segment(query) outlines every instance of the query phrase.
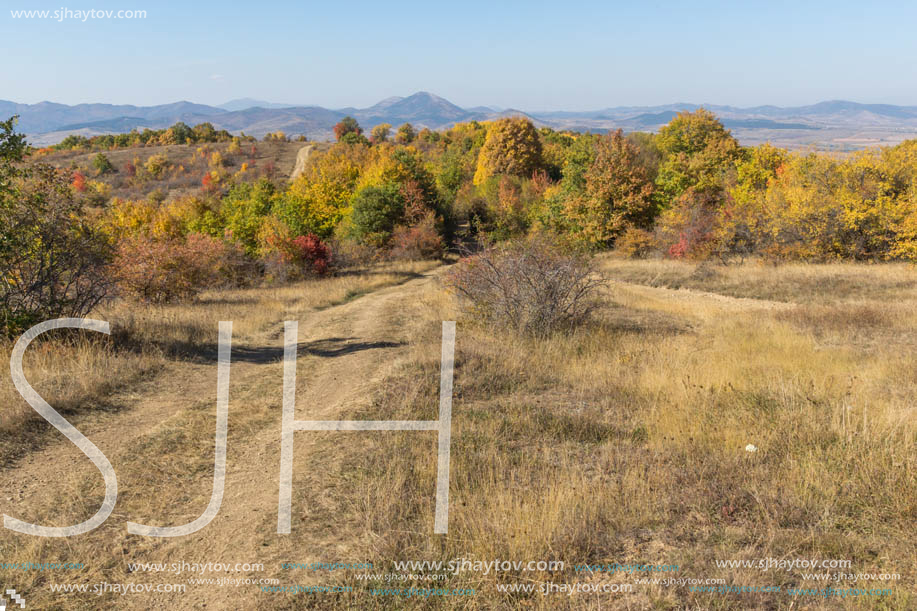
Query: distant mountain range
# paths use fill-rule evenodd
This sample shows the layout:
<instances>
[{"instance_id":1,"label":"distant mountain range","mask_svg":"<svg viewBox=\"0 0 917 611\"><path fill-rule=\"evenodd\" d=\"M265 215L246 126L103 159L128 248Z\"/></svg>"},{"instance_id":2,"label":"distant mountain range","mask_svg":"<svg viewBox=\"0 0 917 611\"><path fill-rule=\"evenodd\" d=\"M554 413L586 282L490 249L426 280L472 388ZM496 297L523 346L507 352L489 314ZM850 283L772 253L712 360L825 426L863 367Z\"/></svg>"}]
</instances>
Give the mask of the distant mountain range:
<instances>
[{"instance_id":1,"label":"distant mountain range","mask_svg":"<svg viewBox=\"0 0 917 611\"><path fill-rule=\"evenodd\" d=\"M45 102L29 105L0 100L0 117L20 115L19 130L28 134L31 142L40 145L52 144L73 133L89 136L148 128L164 128L181 120L190 125L207 121L217 128L260 137L269 132L282 131L292 136L303 134L314 140L331 139L333 124L350 114L367 130L380 123L400 124L408 121L419 128L444 129L459 122L490 120L505 116L527 116L537 125L584 131L603 131L620 128L626 131L656 131L682 110L695 110L702 106L717 114L742 142L747 144L770 140L792 148L812 147L847 150L878 144L887 144L917 136L917 106L900 106L833 101L798 107L761 106L748 108L682 103L650 107L613 107L587 112L551 111L526 111L485 106L463 108L431 93L419 92L407 97L390 97L367 108L326 109L321 107L280 104L248 98L233 100L217 107L184 101L154 106L95 104L68 105Z\"/></svg>"}]
</instances>

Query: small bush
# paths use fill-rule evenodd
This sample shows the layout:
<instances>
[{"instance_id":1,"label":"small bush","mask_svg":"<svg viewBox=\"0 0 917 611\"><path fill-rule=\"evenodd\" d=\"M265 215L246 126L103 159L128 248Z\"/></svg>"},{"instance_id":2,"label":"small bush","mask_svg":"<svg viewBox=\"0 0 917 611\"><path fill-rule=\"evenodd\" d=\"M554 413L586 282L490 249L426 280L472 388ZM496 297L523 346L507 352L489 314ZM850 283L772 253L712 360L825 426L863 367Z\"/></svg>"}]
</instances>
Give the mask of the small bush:
<instances>
[{"instance_id":1,"label":"small bush","mask_svg":"<svg viewBox=\"0 0 917 611\"><path fill-rule=\"evenodd\" d=\"M357 191L352 200L352 235L358 242L378 247L383 247L389 244L395 226L404 214L405 206L404 197L398 188L393 185L385 185L381 187L369 186Z\"/></svg>"},{"instance_id":2,"label":"small bush","mask_svg":"<svg viewBox=\"0 0 917 611\"><path fill-rule=\"evenodd\" d=\"M638 259L643 259L648 257L656 248L656 241L652 233L642 229L631 227L624 232L615 242L615 248L617 252L629 258Z\"/></svg>"},{"instance_id":3,"label":"small bush","mask_svg":"<svg viewBox=\"0 0 917 611\"><path fill-rule=\"evenodd\" d=\"M444 250L444 244L441 235L437 232L435 216L430 212L420 222L410 227L397 227L394 232L393 239L392 257L396 259L412 260L433 259L441 258Z\"/></svg>"},{"instance_id":4,"label":"small bush","mask_svg":"<svg viewBox=\"0 0 917 611\"><path fill-rule=\"evenodd\" d=\"M476 255L464 258L447 275L446 283L467 304L469 312L475 318L523 333L543 337L557 330L573 327L586 320L596 304L595 295L602 282L593 274L589 259L550 242L547 236L539 236L526 241L491 247Z\"/></svg>"},{"instance_id":5,"label":"small bush","mask_svg":"<svg viewBox=\"0 0 917 611\"><path fill-rule=\"evenodd\" d=\"M275 217L271 215L263 221L258 234L258 255L265 264L268 280L281 282L308 277L325 275L331 271L332 263L332 248L315 234L295 235L287 225Z\"/></svg>"},{"instance_id":6,"label":"small bush","mask_svg":"<svg viewBox=\"0 0 917 611\"><path fill-rule=\"evenodd\" d=\"M115 172L115 168L110 161L107 156L100 152L93 159L93 164L98 176Z\"/></svg>"},{"instance_id":7,"label":"small bush","mask_svg":"<svg viewBox=\"0 0 917 611\"><path fill-rule=\"evenodd\" d=\"M332 242L331 247L334 254L334 263L337 268L341 269L365 267L374 263L379 262L382 258L383 252L372 246L364 244L348 239L337 239Z\"/></svg>"},{"instance_id":8,"label":"small bush","mask_svg":"<svg viewBox=\"0 0 917 611\"><path fill-rule=\"evenodd\" d=\"M158 179L171 165L166 155L162 154L154 154L148 158L143 167L147 174Z\"/></svg>"},{"instance_id":9,"label":"small bush","mask_svg":"<svg viewBox=\"0 0 917 611\"><path fill-rule=\"evenodd\" d=\"M124 239L119 245L115 262L115 273L122 295L141 301L155 303L168 303L190 298L208 288L242 284L252 271L251 265L237 246L203 234L191 233L184 239L171 239L159 240L145 236L135 236Z\"/></svg>"},{"instance_id":10,"label":"small bush","mask_svg":"<svg viewBox=\"0 0 917 611\"><path fill-rule=\"evenodd\" d=\"M304 275L314 275L321 276L330 272L332 257L331 249L313 233L308 235L295 237L283 245L282 252L289 263L293 265Z\"/></svg>"}]
</instances>

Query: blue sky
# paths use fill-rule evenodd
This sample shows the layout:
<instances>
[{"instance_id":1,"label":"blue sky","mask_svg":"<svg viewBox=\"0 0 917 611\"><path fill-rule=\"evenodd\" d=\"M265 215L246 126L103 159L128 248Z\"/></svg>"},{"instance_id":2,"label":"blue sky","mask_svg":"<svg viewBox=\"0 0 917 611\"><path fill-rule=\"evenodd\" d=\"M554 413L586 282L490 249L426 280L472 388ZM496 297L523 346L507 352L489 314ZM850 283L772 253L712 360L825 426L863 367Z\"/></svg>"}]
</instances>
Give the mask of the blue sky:
<instances>
[{"instance_id":1,"label":"blue sky","mask_svg":"<svg viewBox=\"0 0 917 611\"><path fill-rule=\"evenodd\" d=\"M428 90L463 106L494 105L531 110L582 110L616 106L691 102L748 106L761 104L798 105L831 99L917 105L917 38L913 34L917 3L811 2L669 1L633 0L629 2L506 0L351 2L278 1L242 2L123 0L5 0L0 19L0 52L4 58L0 99L31 103L48 100L65 103L102 102L147 105L183 100L214 104L241 97L332 107L368 106L385 97ZM12 19L10 10L62 9L147 10L147 18L139 20Z\"/></svg>"}]
</instances>

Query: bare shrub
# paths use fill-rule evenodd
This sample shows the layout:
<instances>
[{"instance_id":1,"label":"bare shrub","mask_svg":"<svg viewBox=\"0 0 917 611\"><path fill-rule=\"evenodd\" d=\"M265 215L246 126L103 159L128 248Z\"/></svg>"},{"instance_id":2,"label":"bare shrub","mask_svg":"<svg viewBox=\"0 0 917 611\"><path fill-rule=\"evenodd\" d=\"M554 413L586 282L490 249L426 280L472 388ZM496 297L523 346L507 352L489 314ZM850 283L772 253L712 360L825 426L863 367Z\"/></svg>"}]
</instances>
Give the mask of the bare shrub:
<instances>
[{"instance_id":1,"label":"bare shrub","mask_svg":"<svg viewBox=\"0 0 917 611\"><path fill-rule=\"evenodd\" d=\"M604 282L594 274L589 258L554 243L545 235L527 240L490 247L478 254L464 258L447 274L446 283L466 304L471 315L478 319L526 334L543 337L557 330L574 327L586 320L596 305L596 291Z\"/></svg>"}]
</instances>

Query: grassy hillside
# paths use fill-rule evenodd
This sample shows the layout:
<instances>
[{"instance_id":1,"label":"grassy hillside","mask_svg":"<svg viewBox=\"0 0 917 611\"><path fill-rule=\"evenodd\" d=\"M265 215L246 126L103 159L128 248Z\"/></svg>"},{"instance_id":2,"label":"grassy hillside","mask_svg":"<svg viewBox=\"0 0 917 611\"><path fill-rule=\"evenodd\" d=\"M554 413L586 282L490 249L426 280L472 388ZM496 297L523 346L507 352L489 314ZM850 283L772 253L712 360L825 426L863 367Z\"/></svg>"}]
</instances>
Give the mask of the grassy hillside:
<instances>
[{"instance_id":1,"label":"grassy hillside","mask_svg":"<svg viewBox=\"0 0 917 611\"><path fill-rule=\"evenodd\" d=\"M268 141L241 144L239 153L229 152L230 142L183 145L149 146L114 149L102 152L114 168L114 172L99 174L93 163L100 151L57 151L39 156L40 160L56 167L79 172L88 180L97 181L109 186L108 196L124 199L143 199L157 191L166 201L185 195L201 193L203 175L217 168L209 162L213 153L219 153L223 160L219 167L224 173L236 175L244 163L249 170L238 175L240 181L251 182L265 176L281 182L288 180L294 168L297 152L306 144L301 142ZM166 167L158 177L143 173L143 168L153 156L163 156L166 162ZM131 175L128 164L140 169L140 176Z\"/></svg>"}]
</instances>

